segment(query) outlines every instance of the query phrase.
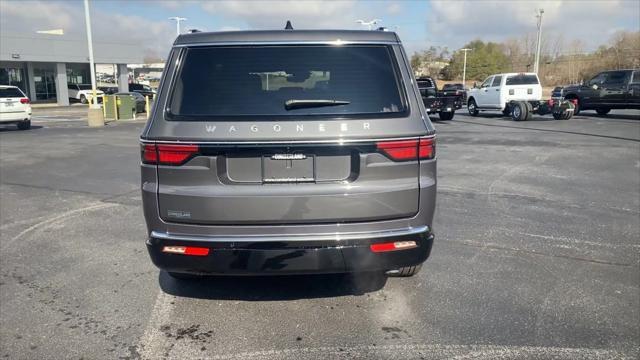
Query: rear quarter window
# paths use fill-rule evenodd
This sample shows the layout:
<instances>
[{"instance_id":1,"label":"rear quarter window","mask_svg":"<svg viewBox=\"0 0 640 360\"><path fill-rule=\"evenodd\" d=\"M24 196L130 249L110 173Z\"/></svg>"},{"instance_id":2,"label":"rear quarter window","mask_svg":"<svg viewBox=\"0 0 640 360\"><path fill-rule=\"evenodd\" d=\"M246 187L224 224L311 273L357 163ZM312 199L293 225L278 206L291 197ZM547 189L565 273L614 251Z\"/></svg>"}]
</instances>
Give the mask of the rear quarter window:
<instances>
[{"instance_id":1,"label":"rear quarter window","mask_svg":"<svg viewBox=\"0 0 640 360\"><path fill-rule=\"evenodd\" d=\"M13 98L18 97L22 98L26 96L17 88L0 88L0 98Z\"/></svg>"},{"instance_id":2,"label":"rear quarter window","mask_svg":"<svg viewBox=\"0 0 640 360\"><path fill-rule=\"evenodd\" d=\"M539 82L537 76L533 75L529 75L521 74L523 75L508 76L505 82L505 85L535 85L539 84Z\"/></svg>"},{"instance_id":3,"label":"rear quarter window","mask_svg":"<svg viewBox=\"0 0 640 360\"><path fill-rule=\"evenodd\" d=\"M309 116L342 118L357 117L392 117L407 112L408 108L397 64L391 47L384 45L339 46L319 45L287 45L283 46L226 46L196 47L183 49L182 60L169 95L167 118L171 120L212 120L226 118L257 120L273 118ZM291 100L335 100L349 103L344 105L286 109L285 103Z\"/></svg>"}]
</instances>

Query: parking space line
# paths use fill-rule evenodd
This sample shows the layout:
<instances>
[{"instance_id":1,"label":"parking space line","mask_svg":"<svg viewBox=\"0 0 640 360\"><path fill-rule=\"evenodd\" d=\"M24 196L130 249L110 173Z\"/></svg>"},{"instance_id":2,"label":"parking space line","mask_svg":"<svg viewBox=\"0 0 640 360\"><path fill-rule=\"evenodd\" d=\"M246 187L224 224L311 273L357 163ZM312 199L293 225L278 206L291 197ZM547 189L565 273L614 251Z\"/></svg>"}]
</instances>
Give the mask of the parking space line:
<instances>
[{"instance_id":1,"label":"parking space line","mask_svg":"<svg viewBox=\"0 0 640 360\"><path fill-rule=\"evenodd\" d=\"M174 308L175 297L170 295L159 289L155 303L152 309L149 321L141 338L137 346L142 359L158 359L164 356L166 340L166 336L161 332L161 327L168 324Z\"/></svg>"}]
</instances>

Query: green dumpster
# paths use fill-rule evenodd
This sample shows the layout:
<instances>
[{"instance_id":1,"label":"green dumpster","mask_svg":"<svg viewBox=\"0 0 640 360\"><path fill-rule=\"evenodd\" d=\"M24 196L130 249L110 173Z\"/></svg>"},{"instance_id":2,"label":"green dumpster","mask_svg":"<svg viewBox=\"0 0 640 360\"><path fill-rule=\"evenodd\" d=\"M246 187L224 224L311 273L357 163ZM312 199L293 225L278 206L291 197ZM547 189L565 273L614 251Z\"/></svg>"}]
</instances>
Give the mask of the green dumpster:
<instances>
[{"instance_id":1,"label":"green dumpster","mask_svg":"<svg viewBox=\"0 0 640 360\"><path fill-rule=\"evenodd\" d=\"M126 120L135 119L136 113L136 104L135 97L128 95L117 95L118 113L118 120Z\"/></svg>"},{"instance_id":2,"label":"green dumpster","mask_svg":"<svg viewBox=\"0 0 640 360\"><path fill-rule=\"evenodd\" d=\"M103 98L103 102L104 118L107 119L111 119L115 120L117 119L116 96L114 95L105 95Z\"/></svg>"}]
</instances>

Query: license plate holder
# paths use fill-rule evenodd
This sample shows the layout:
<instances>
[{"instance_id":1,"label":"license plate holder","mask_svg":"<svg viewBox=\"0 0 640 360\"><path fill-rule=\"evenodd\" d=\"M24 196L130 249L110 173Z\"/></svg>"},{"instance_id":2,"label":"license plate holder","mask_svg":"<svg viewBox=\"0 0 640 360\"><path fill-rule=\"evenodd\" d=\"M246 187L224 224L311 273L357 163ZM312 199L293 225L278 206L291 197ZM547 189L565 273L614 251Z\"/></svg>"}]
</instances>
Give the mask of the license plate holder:
<instances>
[{"instance_id":1,"label":"license plate holder","mask_svg":"<svg viewBox=\"0 0 640 360\"><path fill-rule=\"evenodd\" d=\"M262 156L262 179L263 183L308 183L315 182L315 164L316 160L314 155L309 155L298 153L278 153L269 155Z\"/></svg>"}]
</instances>

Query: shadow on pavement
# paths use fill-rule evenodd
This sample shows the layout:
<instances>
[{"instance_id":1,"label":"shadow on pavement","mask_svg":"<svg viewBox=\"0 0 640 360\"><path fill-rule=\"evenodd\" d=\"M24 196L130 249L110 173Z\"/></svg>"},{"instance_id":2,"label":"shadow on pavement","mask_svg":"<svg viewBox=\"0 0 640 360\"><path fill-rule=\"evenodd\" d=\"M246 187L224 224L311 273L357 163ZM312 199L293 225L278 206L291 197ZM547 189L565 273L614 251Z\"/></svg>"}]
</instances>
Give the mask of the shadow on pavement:
<instances>
[{"instance_id":1,"label":"shadow on pavement","mask_svg":"<svg viewBox=\"0 0 640 360\"><path fill-rule=\"evenodd\" d=\"M27 132L33 130L37 130L43 128L43 126L34 125L33 124L29 130L19 130L15 124L8 124L6 125L0 125L0 132Z\"/></svg>"},{"instance_id":2,"label":"shadow on pavement","mask_svg":"<svg viewBox=\"0 0 640 360\"><path fill-rule=\"evenodd\" d=\"M590 118L597 118L607 120L605 119L626 120L633 120L640 121L640 111L636 114L619 114L611 113L602 116L595 113L585 113L581 112L578 116L582 116Z\"/></svg>"},{"instance_id":3,"label":"shadow on pavement","mask_svg":"<svg viewBox=\"0 0 640 360\"><path fill-rule=\"evenodd\" d=\"M280 301L315 298L322 298L352 295L359 295L380 290L385 286L387 278L384 274L378 273L346 274L282 276L216 276L191 279L174 279L166 271L160 271L158 280L161 288L165 293L176 296L202 299L223 300L264 301Z\"/></svg>"}]
</instances>

